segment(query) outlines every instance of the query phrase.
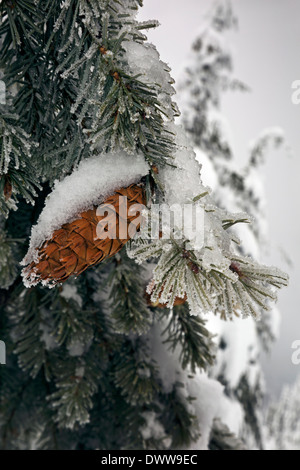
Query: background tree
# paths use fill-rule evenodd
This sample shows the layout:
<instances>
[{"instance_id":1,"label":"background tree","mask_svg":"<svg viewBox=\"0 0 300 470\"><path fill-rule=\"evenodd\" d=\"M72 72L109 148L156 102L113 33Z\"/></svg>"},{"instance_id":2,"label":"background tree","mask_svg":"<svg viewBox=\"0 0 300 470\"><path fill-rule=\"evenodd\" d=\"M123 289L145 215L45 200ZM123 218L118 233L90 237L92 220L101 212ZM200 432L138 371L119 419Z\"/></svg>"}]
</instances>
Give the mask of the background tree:
<instances>
[{"instance_id":1,"label":"background tree","mask_svg":"<svg viewBox=\"0 0 300 470\"><path fill-rule=\"evenodd\" d=\"M271 403L268 408L265 423L265 428L267 447L270 450L299 450L300 446L299 412L299 377L294 384L286 385L283 390L279 399Z\"/></svg>"},{"instance_id":2,"label":"background tree","mask_svg":"<svg viewBox=\"0 0 300 470\"><path fill-rule=\"evenodd\" d=\"M263 258L266 242L269 238L266 214L266 205L263 176L263 165L269 152L284 144L285 138L282 130L277 128L266 129L248 145L249 153L246 162L233 153L233 135L228 122L220 110L223 92L250 92L249 87L234 77L233 59L227 32L238 27L238 22L230 3L225 1L216 3L210 13L202 23L181 77L178 89L178 100L182 113L181 120L194 145L198 161L203 165L202 171L204 182L213 188L214 198L220 207L235 212L244 212L252 216L252 223L235 229L244 242L239 248L240 252L259 259ZM215 365L209 373L224 385L224 391L232 402L231 413L227 410L223 419L228 421L247 443L249 448L264 447L262 401L265 388L260 362L260 350L269 350L278 333L278 325L279 313L275 306L268 312L261 311L258 320L250 319L246 321L234 320L234 324L225 322L222 316L208 320L208 329L218 334L218 351Z\"/></svg>"}]
</instances>

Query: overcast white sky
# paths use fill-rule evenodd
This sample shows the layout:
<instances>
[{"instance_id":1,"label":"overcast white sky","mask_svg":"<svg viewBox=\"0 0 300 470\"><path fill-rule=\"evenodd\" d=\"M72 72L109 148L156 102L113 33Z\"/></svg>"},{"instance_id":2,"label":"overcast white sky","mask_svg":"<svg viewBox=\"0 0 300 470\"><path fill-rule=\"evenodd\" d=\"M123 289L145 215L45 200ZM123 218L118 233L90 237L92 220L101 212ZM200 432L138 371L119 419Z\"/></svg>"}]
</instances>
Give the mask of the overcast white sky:
<instances>
[{"instance_id":1,"label":"overcast white sky","mask_svg":"<svg viewBox=\"0 0 300 470\"><path fill-rule=\"evenodd\" d=\"M280 391L284 383L293 381L300 372L300 366L293 365L291 361L291 343L300 337L300 231L299 212L300 190L300 144L299 131L300 105L293 105L291 101L291 85L293 81L300 78L300 61L298 47L300 43L300 0L232 0L239 19L239 31L230 35L235 53L235 75L249 85L252 90L251 94L230 93L223 99L222 110L230 122L234 138L235 151L241 158L245 157L248 143L266 127L278 126L284 129L293 151L293 157L289 157L283 152L271 152L265 170L265 177L268 202L268 213L270 229L270 255L267 260L269 264L275 264L290 273L291 279L289 288L279 293L279 306L282 313L282 322L281 337L273 349L271 356L264 359L265 370L270 391L277 395ZM161 27L149 33L149 38L157 47L161 54L163 60L171 66L176 81L179 76L202 18L214 2L209 0L144 0L144 7L141 12L142 19L159 19ZM279 252L278 247L284 248L293 263L293 268L288 268Z\"/></svg>"}]
</instances>

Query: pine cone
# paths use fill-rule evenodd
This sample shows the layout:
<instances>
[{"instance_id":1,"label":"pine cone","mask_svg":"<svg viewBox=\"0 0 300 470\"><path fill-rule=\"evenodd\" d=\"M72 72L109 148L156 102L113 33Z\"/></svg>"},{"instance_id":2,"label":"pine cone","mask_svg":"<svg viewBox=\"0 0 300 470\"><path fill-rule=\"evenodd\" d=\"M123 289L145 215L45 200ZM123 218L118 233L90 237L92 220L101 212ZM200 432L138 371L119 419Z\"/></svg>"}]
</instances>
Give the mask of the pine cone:
<instances>
[{"instance_id":1,"label":"pine cone","mask_svg":"<svg viewBox=\"0 0 300 470\"><path fill-rule=\"evenodd\" d=\"M47 284L53 285L64 282L72 275L78 276L90 266L94 265L116 254L134 234L127 231L126 238L120 239L119 232L121 217L126 214L125 200L121 198L121 205L119 196L127 197L127 218L123 219L123 227L129 228L130 223L135 224L137 231L139 227L137 214L132 215L130 209L135 204L145 204L145 196L143 188L138 185L134 184L128 187L118 190L101 204L103 210L107 205L107 213L102 216L97 215L98 206L80 214L74 221L65 224L59 229L54 232L51 239L44 242L38 250L38 262L33 262L23 269L23 279L33 285L43 281ZM114 217L113 223L116 218L116 237L112 239L108 238L104 239L99 236L104 232L108 235L107 228L108 217ZM108 209L112 206L116 209L114 213Z\"/></svg>"}]
</instances>

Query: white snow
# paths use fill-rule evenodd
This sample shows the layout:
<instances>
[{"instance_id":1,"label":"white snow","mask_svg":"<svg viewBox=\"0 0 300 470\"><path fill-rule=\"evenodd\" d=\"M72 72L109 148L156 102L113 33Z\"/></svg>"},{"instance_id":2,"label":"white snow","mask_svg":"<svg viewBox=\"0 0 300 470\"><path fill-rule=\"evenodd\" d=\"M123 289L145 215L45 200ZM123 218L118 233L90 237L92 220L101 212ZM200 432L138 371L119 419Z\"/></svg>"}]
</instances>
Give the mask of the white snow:
<instances>
[{"instance_id":1,"label":"white snow","mask_svg":"<svg viewBox=\"0 0 300 470\"><path fill-rule=\"evenodd\" d=\"M244 412L240 403L228 397L225 394L220 402L220 406L218 410L218 415L221 420L236 436L240 436L243 427L244 421Z\"/></svg>"},{"instance_id":2,"label":"white snow","mask_svg":"<svg viewBox=\"0 0 300 470\"><path fill-rule=\"evenodd\" d=\"M208 378L206 374L198 372L193 380L191 378L187 383L187 387L189 395L197 398L192 402L192 406L200 424L200 435L196 443L193 443L190 447L191 450L208 450L209 439L213 422L214 419L220 417L219 410L224 397L223 392L223 387L218 381Z\"/></svg>"},{"instance_id":3,"label":"white snow","mask_svg":"<svg viewBox=\"0 0 300 470\"><path fill-rule=\"evenodd\" d=\"M175 134L177 149L174 154L174 164L176 168L167 166L160 171L159 178L165 190L166 198L165 196L166 201L169 205L176 204L182 204L190 202L200 194L201 194L209 190L203 186L200 175L201 167L196 159L196 155L191 146L188 138L182 126L173 124L169 124L168 129Z\"/></svg>"},{"instance_id":4,"label":"white snow","mask_svg":"<svg viewBox=\"0 0 300 470\"><path fill-rule=\"evenodd\" d=\"M163 427L159 421L155 412L145 412L140 415L145 419L146 423L140 430L144 440L154 439L159 441L163 443L166 448L170 447L172 441L166 435L165 431Z\"/></svg>"},{"instance_id":5,"label":"white snow","mask_svg":"<svg viewBox=\"0 0 300 470\"><path fill-rule=\"evenodd\" d=\"M45 205L36 225L32 229L29 251L21 264L26 265L36 259L37 253L36 249L46 240L51 238L54 231L58 229L64 224L74 220L81 212L89 209L95 205L99 204L116 190L139 182L143 176L148 173L149 168L142 155L138 154L130 155L121 150L117 152L93 156L86 160L82 161L72 174L61 181L56 181L52 192L46 200Z\"/></svg>"},{"instance_id":6,"label":"white snow","mask_svg":"<svg viewBox=\"0 0 300 470\"><path fill-rule=\"evenodd\" d=\"M75 340L67 347L69 355L72 357L78 357L82 356L85 350L85 345L79 340Z\"/></svg>"},{"instance_id":7,"label":"white snow","mask_svg":"<svg viewBox=\"0 0 300 470\"><path fill-rule=\"evenodd\" d=\"M272 310L272 321L270 325L271 329L271 332L276 339L278 339L280 335L282 319L281 313L279 309L276 305L273 305Z\"/></svg>"},{"instance_id":8,"label":"white snow","mask_svg":"<svg viewBox=\"0 0 300 470\"><path fill-rule=\"evenodd\" d=\"M222 321L216 316L209 316L207 319L207 324L206 326L211 333L219 338L223 338L226 347L218 350L217 360L213 369L213 376L217 378L221 373L225 375L230 387L235 388L238 384L242 376L245 372L245 368L249 369L251 360L255 360L259 352L257 348L257 336L255 323L252 318L236 318L232 321Z\"/></svg>"},{"instance_id":9,"label":"white snow","mask_svg":"<svg viewBox=\"0 0 300 470\"><path fill-rule=\"evenodd\" d=\"M42 332L41 339L45 344L45 349L49 351L50 351L57 348L59 346L52 333L52 328L46 323L41 323L40 325L40 329Z\"/></svg>"},{"instance_id":10,"label":"white snow","mask_svg":"<svg viewBox=\"0 0 300 470\"><path fill-rule=\"evenodd\" d=\"M125 51L125 57L127 64L128 71L133 77L138 75L138 80L148 85L154 85L158 86L158 99L164 106L164 111L168 113L171 120L173 118L171 96L175 94L175 91L172 85L174 82L170 75L170 70L169 66L160 60L160 56L154 45L150 43L141 43L130 41L122 43Z\"/></svg>"},{"instance_id":11,"label":"white snow","mask_svg":"<svg viewBox=\"0 0 300 470\"><path fill-rule=\"evenodd\" d=\"M213 421L215 418L219 418L225 415L226 422L230 422L228 416L229 412L228 407L232 404L225 396L223 392L223 386L217 381L208 377L206 373L199 370L193 375L189 369L183 371L180 366L180 348L178 347L173 351L168 350L168 346L162 341L166 338L162 336L162 332L166 326L167 319L153 325L148 335L151 352L151 356L159 365L159 373L165 392L170 394L176 382L182 382L182 387L178 390L185 404L188 397L194 397L193 401L189 403L187 408L191 414L195 415L199 424L199 428L194 428L194 434L199 434L198 438L188 449L207 450ZM234 403L231 412L231 421L233 415L236 410Z\"/></svg>"},{"instance_id":12,"label":"white snow","mask_svg":"<svg viewBox=\"0 0 300 470\"><path fill-rule=\"evenodd\" d=\"M208 155L199 148L195 148L196 159L201 166L201 175L204 185L210 187L213 191L218 189L218 179L212 162Z\"/></svg>"},{"instance_id":13,"label":"white snow","mask_svg":"<svg viewBox=\"0 0 300 470\"><path fill-rule=\"evenodd\" d=\"M65 283L62 288L62 292L60 293L61 297L63 297L68 300L71 299L75 300L81 308L82 306L83 301L77 290L76 286Z\"/></svg>"}]
</instances>

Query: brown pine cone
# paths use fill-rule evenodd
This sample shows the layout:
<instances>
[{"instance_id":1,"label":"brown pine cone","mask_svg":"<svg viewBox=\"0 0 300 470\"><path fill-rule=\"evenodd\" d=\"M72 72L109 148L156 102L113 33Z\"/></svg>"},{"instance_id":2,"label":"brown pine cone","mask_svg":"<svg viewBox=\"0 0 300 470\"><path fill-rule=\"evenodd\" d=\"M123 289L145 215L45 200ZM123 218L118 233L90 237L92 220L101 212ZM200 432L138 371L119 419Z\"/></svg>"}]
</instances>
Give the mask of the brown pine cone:
<instances>
[{"instance_id":1,"label":"brown pine cone","mask_svg":"<svg viewBox=\"0 0 300 470\"><path fill-rule=\"evenodd\" d=\"M132 222L139 230L139 223L137 214L132 215L130 210L134 204L146 205L144 190L141 186L134 184L128 187L118 190L101 204L103 210L107 206L107 213L102 212L101 216L97 215L97 210L99 206L95 206L91 209L80 214L74 221L65 224L59 229L54 232L51 239L44 242L38 250L38 262L33 262L23 269L23 277L33 285L43 281L51 285L64 282L71 276L80 274L90 266L97 264L105 259L114 255L120 250L133 235L127 232L124 239L119 238L119 231L121 218L123 219L123 227L128 228ZM101 233L108 235L107 228L108 217L113 217L112 224L116 218L116 237L112 239L108 238L104 239L100 237ZM127 198L127 218L124 198L119 200L120 195ZM109 211L109 206L114 206L115 212ZM125 236L121 232L120 236Z\"/></svg>"}]
</instances>

